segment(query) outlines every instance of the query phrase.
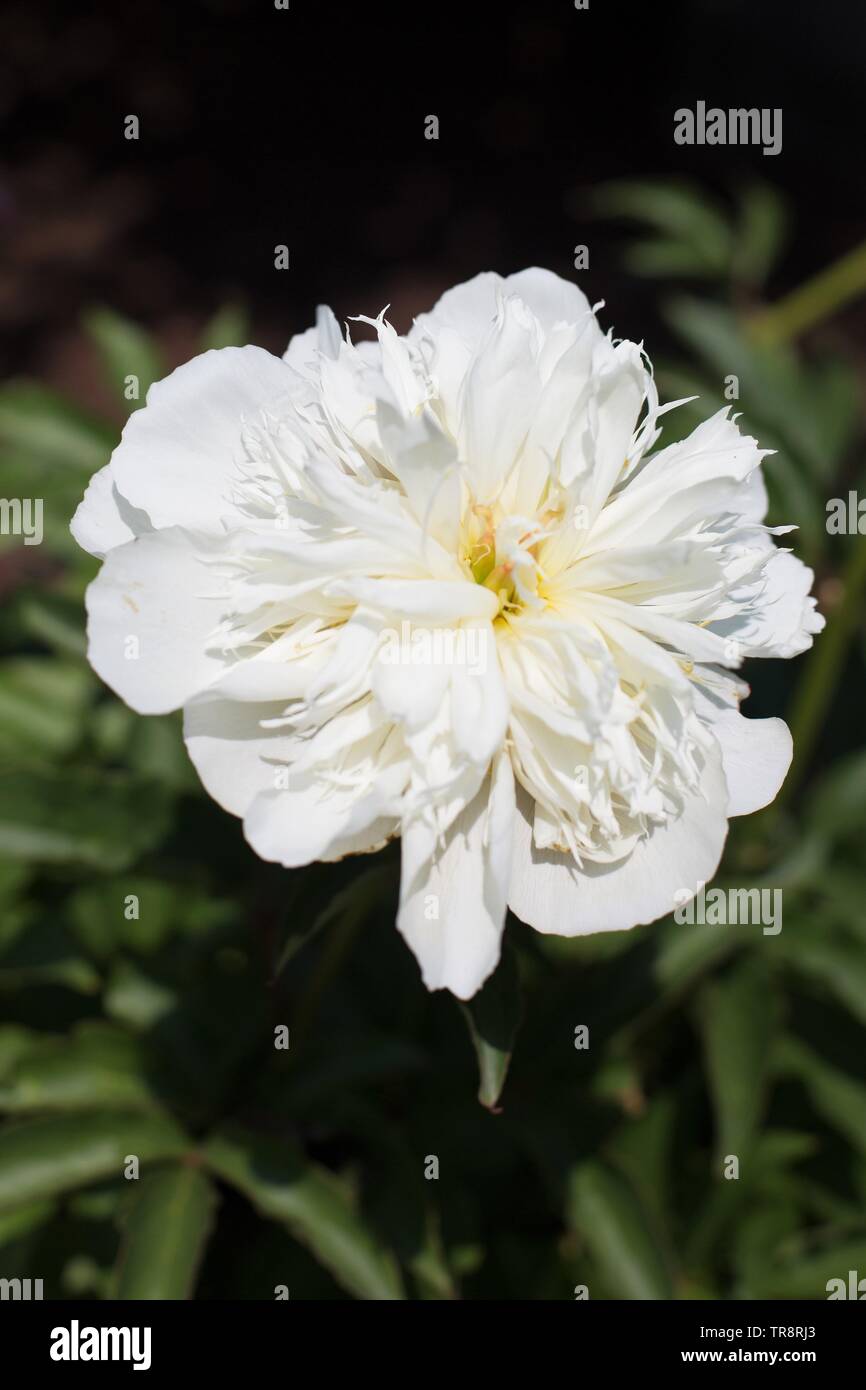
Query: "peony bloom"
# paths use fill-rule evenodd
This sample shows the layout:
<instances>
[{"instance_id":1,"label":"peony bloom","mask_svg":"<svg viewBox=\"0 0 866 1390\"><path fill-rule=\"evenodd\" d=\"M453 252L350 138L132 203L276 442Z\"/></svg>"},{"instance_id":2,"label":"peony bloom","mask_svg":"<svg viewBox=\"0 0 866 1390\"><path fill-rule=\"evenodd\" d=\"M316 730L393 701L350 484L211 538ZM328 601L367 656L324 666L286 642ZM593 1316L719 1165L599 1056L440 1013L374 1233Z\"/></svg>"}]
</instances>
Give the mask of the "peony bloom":
<instances>
[{"instance_id":1,"label":"peony bloom","mask_svg":"<svg viewBox=\"0 0 866 1390\"><path fill-rule=\"evenodd\" d=\"M352 343L326 308L280 359L254 346L206 352L151 388L145 408L130 417L110 464L93 479L72 523L77 541L105 561L88 594L90 662L135 711L158 714L183 706L188 751L209 794L243 821L247 839L259 856L291 867L375 850L395 835L403 840L398 928L420 962L425 984L468 999L496 966L506 907L539 931L567 935L628 928L662 916L716 872L730 818L771 802L790 764L791 736L781 719L746 720L737 709L748 688L733 672L746 656L795 656L824 624L809 595L813 574L771 539L758 447L723 409L682 441L653 453L663 412L641 347L604 334L582 292L549 272L532 269L504 278L488 272L450 291L401 338L383 316L372 321L378 340Z\"/></svg>"}]
</instances>

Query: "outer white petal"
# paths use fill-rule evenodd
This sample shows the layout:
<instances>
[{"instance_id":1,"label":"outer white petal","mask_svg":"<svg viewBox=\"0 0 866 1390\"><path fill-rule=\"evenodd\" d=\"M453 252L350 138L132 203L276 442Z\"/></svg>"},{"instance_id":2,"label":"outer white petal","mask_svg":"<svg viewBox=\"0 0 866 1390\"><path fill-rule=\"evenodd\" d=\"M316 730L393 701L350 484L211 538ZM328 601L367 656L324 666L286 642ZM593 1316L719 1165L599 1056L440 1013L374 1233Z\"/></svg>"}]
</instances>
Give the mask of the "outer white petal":
<instances>
[{"instance_id":1,"label":"outer white petal","mask_svg":"<svg viewBox=\"0 0 866 1390\"><path fill-rule=\"evenodd\" d=\"M444 330L451 330L472 350L490 327L497 311L497 292L502 286L502 277L494 272L482 272L471 279L446 291L429 312L418 316L409 336L413 342L426 334L436 337Z\"/></svg>"},{"instance_id":2,"label":"outer white petal","mask_svg":"<svg viewBox=\"0 0 866 1390\"><path fill-rule=\"evenodd\" d=\"M259 856L287 867L297 867L316 860L333 861L350 854L372 851L382 846L398 830L397 807L406 777L405 767L395 760L380 772L373 786L363 793L345 790L336 791L311 774L293 776L290 769L288 788L264 791L254 799L246 814L244 827L247 840Z\"/></svg>"},{"instance_id":3,"label":"outer white petal","mask_svg":"<svg viewBox=\"0 0 866 1390\"><path fill-rule=\"evenodd\" d=\"M521 792L515 822L509 904L517 916L540 932L570 936L625 929L651 922L675 910L678 891L694 896L700 882L708 882L716 871L727 834L727 790L719 756L707 758L701 794L687 798L682 816L654 828L650 836L639 843L629 857L612 864L587 863L579 870L570 856L558 852L537 850L532 843L532 800Z\"/></svg>"},{"instance_id":4,"label":"outer white petal","mask_svg":"<svg viewBox=\"0 0 866 1390\"><path fill-rule=\"evenodd\" d=\"M418 316L412 338L422 332L438 333L445 329L455 330L471 347L477 346L497 314L497 292L518 297L530 308L543 327L548 330L560 322L579 323L591 310L587 297L574 284L545 269L532 267L504 278L493 272L484 272L446 291L429 313Z\"/></svg>"},{"instance_id":5,"label":"outer white petal","mask_svg":"<svg viewBox=\"0 0 866 1390\"><path fill-rule=\"evenodd\" d=\"M509 758L502 753L479 791L447 830L444 847L437 850L435 833L419 819L404 827L402 837L402 876L398 928L421 965L423 981L429 990L447 988L462 1000L472 997L497 965L506 908L509 862L514 811L514 784Z\"/></svg>"},{"instance_id":6,"label":"outer white petal","mask_svg":"<svg viewBox=\"0 0 866 1390\"><path fill-rule=\"evenodd\" d=\"M207 351L149 388L146 406L131 416L110 464L117 488L130 503L148 513L155 527L181 525L221 532L224 517L240 521L234 498L238 490L244 423L257 421L266 407L275 407L292 388L293 374L280 359L255 346Z\"/></svg>"},{"instance_id":7,"label":"outer white petal","mask_svg":"<svg viewBox=\"0 0 866 1390\"><path fill-rule=\"evenodd\" d=\"M776 797L790 766L793 750L793 742L787 725L780 718L748 719L730 708L717 713L710 726L721 748L723 768L729 792L728 816L736 816L750 814L771 803Z\"/></svg>"},{"instance_id":8,"label":"outer white petal","mask_svg":"<svg viewBox=\"0 0 866 1390\"><path fill-rule=\"evenodd\" d=\"M282 713L286 703L258 704L228 700L216 692L208 691L192 699L184 708L184 737L189 755L208 794L232 815L243 816L258 793L275 788L275 771L286 759L291 743L284 730L262 727L262 720L273 719Z\"/></svg>"},{"instance_id":9,"label":"outer white petal","mask_svg":"<svg viewBox=\"0 0 866 1390\"><path fill-rule=\"evenodd\" d=\"M145 513L134 508L117 492L111 465L107 464L92 477L70 524L71 533L80 546L88 552L101 558L109 551L152 529L149 519Z\"/></svg>"},{"instance_id":10,"label":"outer white petal","mask_svg":"<svg viewBox=\"0 0 866 1390\"><path fill-rule=\"evenodd\" d=\"M505 295L517 295L528 305L545 330L550 331L556 324L564 322L579 324L590 314L595 322L590 304L585 294L574 284L543 268L531 267L505 278L504 291ZM597 328L598 338L603 337L601 330Z\"/></svg>"},{"instance_id":11,"label":"outer white petal","mask_svg":"<svg viewBox=\"0 0 866 1390\"><path fill-rule=\"evenodd\" d=\"M219 580L202 560L202 542L178 527L144 535L109 552L99 574L87 590L89 662L106 683L139 713L156 714L176 709L193 695L208 687L226 667L225 658L213 643L226 603Z\"/></svg>"}]
</instances>

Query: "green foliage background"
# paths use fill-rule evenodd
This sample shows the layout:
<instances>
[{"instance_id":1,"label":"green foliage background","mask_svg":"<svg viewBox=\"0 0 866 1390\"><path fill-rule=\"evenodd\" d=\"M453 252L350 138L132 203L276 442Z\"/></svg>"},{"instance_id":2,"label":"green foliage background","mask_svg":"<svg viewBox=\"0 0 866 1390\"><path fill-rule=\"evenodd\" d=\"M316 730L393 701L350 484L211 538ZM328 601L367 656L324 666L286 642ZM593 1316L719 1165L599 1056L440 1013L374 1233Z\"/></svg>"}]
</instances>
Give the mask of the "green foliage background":
<instances>
[{"instance_id":1,"label":"green foliage background","mask_svg":"<svg viewBox=\"0 0 866 1390\"><path fill-rule=\"evenodd\" d=\"M718 883L784 889L784 930L772 937L753 927L678 926L669 919L632 932L565 942L509 921L504 964L469 1010L444 994L429 996L394 926L399 850L288 873L257 861L239 827L203 794L184 752L178 719L136 717L103 688L86 664L82 595L97 566L70 538L67 524L91 474L107 460L117 432L33 381L9 381L0 391L0 495L44 498L46 538L41 549L4 537L0 564L14 572L0 626L0 1277L44 1278L46 1297L273 1299L279 1285L300 1299L571 1299L580 1284L595 1298L823 1298L827 1279L866 1269L866 755L861 734L866 687L861 599L866 570L864 539L826 535L825 501L863 483L863 369L833 314L866 284L862 249L770 308L761 288L783 249L789 215L772 189L755 185L725 208L679 185L627 184L601 190L597 213L640 226L626 253L630 273L654 280L671 343L667 359L654 355L662 398L701 396L668 417L667 443L724 403L724 377L738 375L744 426L777 452L766 464L774 522L797 522L796 552L816 568L829 629L796 663L752 663L750 714L786 713L796 736L795 768L776 806L733 827ZM145 385L165 372L157 346L144 331L102 307L85 324L119 397L130 372ZM229 305L206 328L203 347L247 341L244 314ZM129 1154L141 1162L137 1183L122 1176ZM739 1156L739 1180L722 1176L728 1154ZM289 1050L273 1046L278 1025L290 1028ZM574 1047L575 1028L589 1027L589 1050ZM141 902L138 921L124 915L130 894ZM424 1177L435 1154L439 1180Z\"/></svg>"}]
</instances>

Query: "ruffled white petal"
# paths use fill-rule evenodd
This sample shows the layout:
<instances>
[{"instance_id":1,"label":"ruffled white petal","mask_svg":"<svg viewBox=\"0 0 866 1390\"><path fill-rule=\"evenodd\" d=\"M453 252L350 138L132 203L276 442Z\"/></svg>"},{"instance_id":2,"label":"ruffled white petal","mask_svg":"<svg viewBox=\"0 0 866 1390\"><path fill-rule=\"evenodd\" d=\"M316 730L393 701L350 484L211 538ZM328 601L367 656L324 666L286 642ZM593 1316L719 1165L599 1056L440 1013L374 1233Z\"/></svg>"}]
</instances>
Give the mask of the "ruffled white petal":
<instances>
[{"instance_id":1,"label":"ruffled white petal","mask_svg":"<svg viewBox=\"0 0 866 1390\"><path fill-rule=\"evenodd\" d=\"M76 541L88 552L101 558L113 549L152 529L149 519L146 514L132 507L117 491L111 466L109 463L94 474L70 523L70 530Z\"/></svg>"},{"instance_id":2,"label":"ruffled white petal","mask_svg":"<svg viewBox=\"0 0 866 1390\"><path fill-rule=\"evenodd\" d=\"M88 657L96 672L134 709L146 715L172 711L213 682L227 666L220 637L220 626L227 604L224 583L208 564L208 542L176 527L143 535L110 551L99 573L87 590L88 632Z\"/></svg>"},{"instance_id":3,"label":"ruffled white petal","mask_svg":"<svg viewBox=\"0 0 866 1390\"><path fill-rule=\"evenodd\" d=\"M149 389L146 407L131 414L110 465L117 489L132 505L146 512L156 528L180 525L222 533L226 521L237 525L244 515L239 506L244 455L244 424L257 421L265 410L278 408L292 387L293 375L281 360L259 348L250 346L209 351L180 367Z\"/></svg>"},{"instance_id":4,"label":"ruffled white petal","mask_svg":"<svg viewBox=\"0 0 866 1390\"><path fill-rule=\"evenodd\" d=\"M689 797L680 816L654 828L625 859L612 864L588 863L579 871L569 855L535 848L532 839L532 804L524 794L519 797L512 851L512 864L508 904L519 918L541 932L569 936L628 929L668 914L684 899L675 897L679 891L694 896L700 883L709 881L717 869L727 833L727 789L718 754L708 757L700 790Z\"/></svg>"},{"instance_id":5,"label":"ruffled white petal","mask_svg":"<svg viewBox=\"0 0 866 1390\"><path fill-rule=\"evenodd\" d=\"M493 971L499 959L505 912L514 805L513 778L509 758L500 754L488 779L451 825L440 846L435 831L420 818L412 819L402 830L402 875L398 927L420 964L425 985L431 990L446 988L460 998L469 999Z\"/></svg>"},{"instance_id":6,"label":"ruffled white petal","mask_svg":"<svg viewBox=\"0 0 866 1390\"><path fill-rule=\"evenodd\" d=\"M730 709L718 712L710 727L721 748L723 769L729 792L728 816L747 815L768 805L774 800L787 774L793 754L793 742L787 725L780 718L749 719Z\"/></svg>"}]
</instances>

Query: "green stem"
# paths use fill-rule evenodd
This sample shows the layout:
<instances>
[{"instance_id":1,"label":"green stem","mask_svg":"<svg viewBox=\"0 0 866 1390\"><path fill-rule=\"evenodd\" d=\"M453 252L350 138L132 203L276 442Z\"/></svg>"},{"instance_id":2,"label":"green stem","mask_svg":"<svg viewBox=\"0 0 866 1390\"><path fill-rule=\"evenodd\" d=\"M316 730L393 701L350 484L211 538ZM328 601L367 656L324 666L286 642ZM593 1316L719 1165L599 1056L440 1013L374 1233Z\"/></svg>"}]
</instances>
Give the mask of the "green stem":
<instances>
[{"instance_id":1,"label":"green stem","mask_svg":"<svg viewBox=\"0 0 866 1390\"><path fill-rule=\"evenodd\" d=\"M819 638L820 650L810 659L797 688L789 719L795 750L794 762L775 806L787 801L800 784L817 740L821 732L838 682L843 672L849 648L860 618L863 592L866 587L866 541L857 539L842 580L844 591L842 601L829 619L826 630Z\"/></svg>"},{"instance_id":2,"label":"green stem","mask_svg":"<svg viewBox=\"0 0 866 1390\"><path fill-rule=\"evenodd\" d=\"M749 331L755 342L765 346L771 346L792 340L866 291L866 241L856 248L773 305L756 314L749 323Z\"/></svg>"}]
</instances>

